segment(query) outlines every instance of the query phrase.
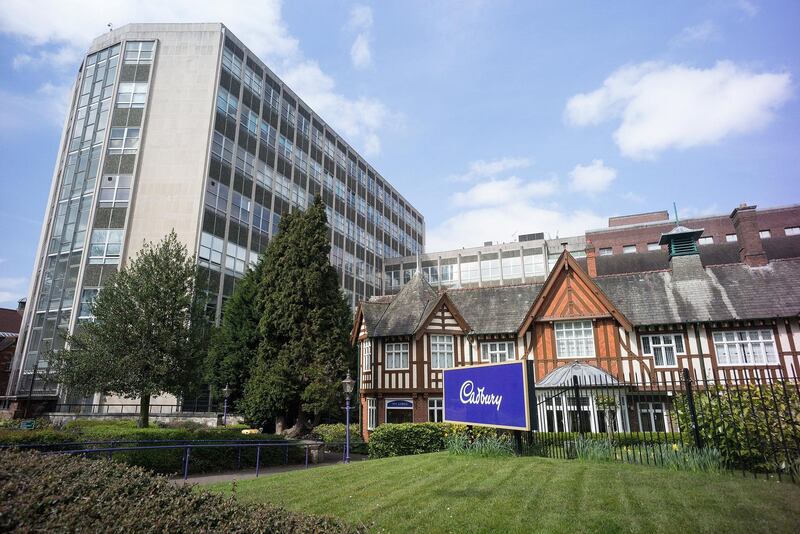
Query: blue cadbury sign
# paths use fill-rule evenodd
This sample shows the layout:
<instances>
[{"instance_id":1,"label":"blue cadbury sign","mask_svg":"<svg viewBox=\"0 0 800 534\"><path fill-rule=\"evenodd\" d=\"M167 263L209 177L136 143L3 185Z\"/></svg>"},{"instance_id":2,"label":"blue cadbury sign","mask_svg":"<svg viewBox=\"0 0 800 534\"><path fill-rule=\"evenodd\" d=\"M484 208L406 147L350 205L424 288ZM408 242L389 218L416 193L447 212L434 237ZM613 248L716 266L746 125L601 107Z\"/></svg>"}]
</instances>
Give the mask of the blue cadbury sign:
<instances>
[{"instance_id":1,"label":"blue cadbury sign","mask_svg":"<svg viewBox=\"0 0 800 534\"><path fill-rule=\"evenodd\" d=\"M528 384L525 360L504 363L480 365L447 369L443 371L444 421L448 422L520 430L530 430L531 426L529 406Z\"/></svg>"},{"instance_id":2,"label":"blue cadbury sign","mask_svg":"<svg viewBox=\"0 0 800 534\"><path fill-rule=\"evenodd\" d=\"M413 408L412 402L407 400L394 400L386 402L386 408L405 408L409 409Z\"/></svg>"}]
</instances>

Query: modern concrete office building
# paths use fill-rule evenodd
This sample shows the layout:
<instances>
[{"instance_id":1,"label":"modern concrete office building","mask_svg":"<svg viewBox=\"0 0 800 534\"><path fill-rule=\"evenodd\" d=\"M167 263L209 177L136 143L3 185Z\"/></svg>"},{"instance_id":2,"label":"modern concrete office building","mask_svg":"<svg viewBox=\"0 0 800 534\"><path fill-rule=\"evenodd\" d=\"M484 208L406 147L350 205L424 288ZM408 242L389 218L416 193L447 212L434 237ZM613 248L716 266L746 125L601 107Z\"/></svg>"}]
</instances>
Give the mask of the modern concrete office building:
<instances>
[{"instance_id":1,"label":"modern concrete office building","mask_svg":"<svg viewBox=\"0 0 800 534\"><path fill-rule=\"evenodd\" d=\"M564 249L568 250L576 259L585 257L585 237L581 236L549 239L542 233L519 235L518 242L498 243L487 242L482 246L426 253L413 256L386 258L384 262L384 294L396 293L411 280L418 267L429 284L437 288L465 288L543 282Z\"/></svg>"},{"instance_id":2,"label":"modern concrete office building","mask_svg":"<svg viewBox=\"0 0 800 534\"><path fill-rule=\"evenodd\" d=\"M46 348L64 344L57 331L71 331L79 321L90 319L90 303L104 284L147 241L157 241L173 230L196 256L209 294L208 311L218 320L226 297L276 232L281 215L303 208L319 193L326 204L331 228L331 261L341 275L342 286L354 303L381 293L384 258L414 255L424 246L424 218L391 185L222 24L130 24L95 38L79 69L57 159L24 319L7 398L55 399L59 388L47 378Z\"/></svg>"}]
</instances>

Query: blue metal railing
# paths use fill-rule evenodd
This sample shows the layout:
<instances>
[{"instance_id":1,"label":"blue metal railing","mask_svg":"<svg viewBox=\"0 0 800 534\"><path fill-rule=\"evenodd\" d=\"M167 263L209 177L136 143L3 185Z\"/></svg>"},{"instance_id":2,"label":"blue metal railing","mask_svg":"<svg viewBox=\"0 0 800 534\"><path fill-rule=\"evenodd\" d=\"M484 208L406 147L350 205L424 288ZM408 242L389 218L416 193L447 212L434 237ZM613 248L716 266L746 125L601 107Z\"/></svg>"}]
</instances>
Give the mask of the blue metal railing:
<instances>
[{"instance_id":1,"label":"blue metal railing","mask_svg":"<svg viewBox=\"0 0 800 534\"><path fill-rule=\"evenodd\" d=\"M183 480L188 479L189 469L189 463L192 449L211 448L235 448L239 450L237 465L241 464L241 449L256 447L256 478L260 473L262 448L282 447L284 454L284 465L288 464L290 447L304 448L305 452L304 466L308 469L310 448L320 448L324 443L311 441L265 440L116 440L106 441L35 444L3 445L0 449L21 448L36 449L45 454L80 454L85 455L92 454L107 453L109 461L115 452L138 452L150 450L184 449L182 462ZM73 448L64 450L59 447L83 447L95 445L112 445L107 447ZM121 444L135 444L135 446L118 446ZM56 450L41 450L56 448Z\"/></svg>"}]
</instances>

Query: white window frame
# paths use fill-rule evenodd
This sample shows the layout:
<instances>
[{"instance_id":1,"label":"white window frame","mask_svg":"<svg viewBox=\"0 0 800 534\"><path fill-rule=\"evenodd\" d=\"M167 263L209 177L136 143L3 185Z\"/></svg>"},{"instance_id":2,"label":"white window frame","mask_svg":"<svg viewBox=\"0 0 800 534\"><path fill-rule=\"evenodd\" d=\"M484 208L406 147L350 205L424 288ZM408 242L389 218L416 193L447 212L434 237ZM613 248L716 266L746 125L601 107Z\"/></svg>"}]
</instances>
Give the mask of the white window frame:
<instances>
[{"instance_id":1,"label":"white window frame","mask_svg":"<svg viewBox=\"0 0 800 534\"><path fill-rule=\"evenodd\" d=\"M117 93L116 108L143 108L146 102L148 87L147 82L120 82Z\"/></svg>"},{"instance_id":2,"label":"white window frame","mask_svg":"<svg viewBox=\"0 0 800 534\"><path fill-rule=\"evenodd\" d=\"M800 235L800 226L792 226L790 227L786 227L784 228L784 232L786 236Z\"/></svg>"},{"instance_id":3,"label":"white window frame","mask_svg":"<svg viewBox=\"0 0 800 534\"><path fill-rule=\"evenodd\" d=\"M635 244L630 244L628 245L624 245L623 248L623 254L628 254L635 253L637 252L637 248Z\"/></svg>"},{"instance_id":4,"label":"white window frame","mask_svg":"<svg viewBox=\"0 0 800 534\"><path fill-rule=\"evenodd\" d=\"M394 343L386 343L385 348L385 370L409 370L409 342L396 342Z\"/></svg>"},{"instance_id":5,"label":"white window frame","mask_svg":"<svg viewBox=\"0 0 800 534\"><path fill-rule=\"evenodd\" d=\"M656 334L640 335L640 341L643 355L649 356L653 358L655 367L676 367L678 363L678 355L686 355L686 348L685 341L682 334L667 334ZM667 363L667 352L672 351L672 363ZM662 363L658 363L660 358Z\"/></svg>"},{"instance_id":6,"label":"white window frame","mask_svg":"<svg viewBox=\"0 0 800 534\"><path fill-rule=\"evenodd\" d=\"M608 256L613 255L613 251L611 247L603 247L599 249L598 254L601 256Z\"/></svg>"},{"instance_id":7,"label":"white window frame","mask_svg":"<svg viewBox=\"0 0 800 534\"><path fill-rule=\"evenodd\" d=\"M718 366L749 366L780 365L780 359L777 349L774 333L771 329L760 329L726 330L712 332L712 338ZM761 361L755 361L760 356L755 353L760 352ZM738 361L731 361L732 356L736 357Z\"/></svg>"},{"instance_id":8,"label":"white window frame","mask_svg":"<svg viewBox=\"0 0 800 534\"><path fill-rule=\"evenodd\" d=\"M148 64L152 63L155 49L155 41L128 41L126 43L123 55L123 62L126 64Z\"/></svg>"},{"instance_id":9,"label":"white window frame","mask_svg":"<svg viewBox=\"0 0 800 534\"><path fill-rule=\"evenodd\" d=\"M443 398L439 397L432 397L428 399L428 422L443 422L444 409L443 406ZM433 418L430 417L433 412Z\"/></svg>"},{"instance_id":10,"label":"white window frame","mask_svg":"<svg viewBox=\"0 0 800 534\"><path fill-rule=\"evenodd\" d=\"M112 127L109 142L108 154L134 154L138 151L140 140L141 131L140 127Z\"/></svg>"},{"instance_id":11,"label":"white window frame","mask_svg":"<svg viewBox=\"0 0 800 534\"><path fill-rule=\"evenodd\" d=\"M653 243L647 243L647 250L650 251L657 251L661 250L661 246L660 244L656 242L651 242Z\"/></svg>"},{"instance_id":12,"label":"white window frame","mask_svg":"<svg viewBox=\"0 0 800 534\"><path fill-rule=\"evenodd\" d=\"M132 175L103 175L100 185L98 200L99 205L105 207L127 206L130 199ZM104 198L104 192L110 191L111 198Z\"/></svg>"},{"instance_id":13,"label":"white window frame","mask_svg":"<svg viewBox=\"0 0 800 534\"><path fill-rule=\"evenodd\" d=\"M698 245L707 245L714 244L714 241L713 236L703 236L698 238Z\"/></svg>"},{"instance_id":14,"label":"white window frame","mask_svg":"<svg viewBox=\"0 0 800 534\"><path fill-rule=\"evenodd\" d=\"M450 335L430 335L430 362L432 370L440 370L454 367L454 336Z\"/></svg>"},{"instance_id":15,"label":"white window frame","mask_svg":"<svg viewBox=\"0 0 800 534\"><path fill-rule=\"evenodd\" d=\"M575 321L557 321L553 323L556 342L557 359L576 359L595 358L596 354L594 338L594 326L592 320L579 320ZM570 347L570 340L575 340L574 346ZM585 335L588 329L589 335ZM577 335L569 335L574 332Z\"/></svg>"},{"instance_id":16,"label":"white window frame","mask_svg":"<svg viewBox=\"0 0 800 534\"><path fill-rule=\"evenodd\" d=\"M767 239L771 238L771 231L768 229L764 230L760 230L759 233L759 237L762 239Z\"/></svg>"},{"instance_id":17,"label":"white window frame","mask_svg":"<svg viewBox=\"0 0 800 534\"><path fill-rule=\"evenodd\" d=\"M738 240L738 238L737 234L726 234L725 239L726 237L726 242L737 242Z\"/></svg>"},{"instance_id":18,"label":"white window frame","mask_svg":"<svg viewBox=\"0 0 800 534\"><path fill-rule=\"evenodd\" d=\"M362 372L371 372L372 345L372 341L370 339L366 339L361 342L360 346L361 350Z\"/></svg>"},{"instance_id":19,"label":"white window frame","mask_svg":"<svg viewBox=\"0 0 800 534\"><path fill-rule=\"evenodd\" d=\"M367 398L367 430L373 430L377 425L377 398Z\"/></svg>"},{"instance_id":20,"label":"white window frame","mask_svg":"<svg viewBox=\"0 0 800 534\"><path fill-rule=\"evenodd\" d=\"M125 234L124 229L93 229L90 241L89 264L118 264L120 260ZM110 239L115 236L119 236L119 241Z\"/></svg>"},{"instance_id":21,"label":"white window frame","mask_svg":"<svg viewBox=\"0 0 800 534\"><path fill-rule=\"evenodd\" d=\"M639 432L651 432L660 433L669 431L666 405L662 402L656 402L649 401L645 402L637 402L637 413L639 420ZM657 430L656 420L658 416L655 405L660 405L661 413L661 419L663 423L664 430ZM652 430L646 431L642 428L642 416L648 416Z\"/></svg>"},{"instance_id":22,"label":"white window frame","mask_svg":"<svg viewBox=\"0 0 800 534\"><path fill-rule=\"evenodd\" d=\"M481 362L496 363L501 363L507 361L515 360L515 342L511 341L489 341L480 343L480 358Z\"/></svg>"}]
</instances>

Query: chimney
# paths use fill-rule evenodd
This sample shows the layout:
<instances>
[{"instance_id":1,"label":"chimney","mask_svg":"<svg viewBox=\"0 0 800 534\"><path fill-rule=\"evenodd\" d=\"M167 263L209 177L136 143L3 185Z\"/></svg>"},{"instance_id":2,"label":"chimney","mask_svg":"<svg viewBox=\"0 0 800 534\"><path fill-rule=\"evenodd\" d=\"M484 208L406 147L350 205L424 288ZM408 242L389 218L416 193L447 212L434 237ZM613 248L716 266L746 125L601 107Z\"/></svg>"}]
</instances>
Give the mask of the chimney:
<instances>
[{"instance_id":1,"label":"chimney","mask_svg":"<svg viewBox=\"0 0 800 534\"><path fill-rule=\"evenodd\" d=\"M752 206L742 203L739 207L735 208L730 215L732 221L737 235L737 242L739 246L739 253L740 261L751 267L765 266L768 262L759 234L757 221L756 206Z\"/></svg>"},{"instance_id":2,"label":"chimney","mask_svg":"<svg viewBox=\"0 0 800 534\"><path fill-rule=\"evenodd\" d=\"M18 300L17 312L19 315L23 315L24 313L25 308L27 299L26 298L22 298Z\"/></svg>"},{"instance_id":3,"label":"chimney","mask_svg":"<svg viewBox=\"0 0 800 534\"><path fill-rule=\"evenodd\" d=\"M585 250L587 263L587 272L590 277L594 279L597 275L596 258L596 251L594 246L591 241L587 241Z\"/></svg>"},{"instance_id":4,"label":"chimney","mask_svg":"<svg viewBox=\"0 0 800 534\"><path fill-rule=\"evenodd\" d=\"M661 235L659 245L667 245L668 249L670 265L674 281L699 280L706 275L700 257L697 242L704 229L691 229L678 225L671 231Z\"/></svg>"}]
</instances>

